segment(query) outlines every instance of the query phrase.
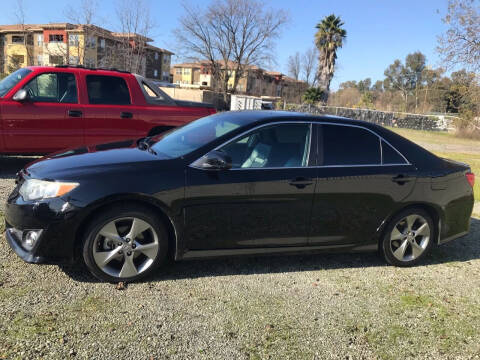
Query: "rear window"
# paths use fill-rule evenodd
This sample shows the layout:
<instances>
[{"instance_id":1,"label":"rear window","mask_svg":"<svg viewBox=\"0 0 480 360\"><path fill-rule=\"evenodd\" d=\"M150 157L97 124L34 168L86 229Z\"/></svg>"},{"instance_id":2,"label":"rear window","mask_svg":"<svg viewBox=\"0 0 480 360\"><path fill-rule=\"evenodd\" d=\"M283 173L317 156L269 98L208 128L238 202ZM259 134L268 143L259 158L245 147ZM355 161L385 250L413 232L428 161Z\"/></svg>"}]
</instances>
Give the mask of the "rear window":
<instances>
[{"instance_id":1,"label":"rear window","mask_svg":"<svg viewBox=\"0 0 480 360\"><path fill-rule=\"evenodd\" d=\"M89 102L91 104L120 105L127 105L131 104L129 89L124 79L120 77L96 75L87 75L86 79Z\"/></svg>"},{"instance_id":2,"label":"rear window","mask_svg":"<svg viewBox=\"0 0 480 360\"><path fill-rule=\"evenodd\" d=\"M323 151L324 165L328 166L341 165L381 165L380 141L378 136L365 129L358 127L335 125L323 125Z\"/></svg>"}]
</instances>

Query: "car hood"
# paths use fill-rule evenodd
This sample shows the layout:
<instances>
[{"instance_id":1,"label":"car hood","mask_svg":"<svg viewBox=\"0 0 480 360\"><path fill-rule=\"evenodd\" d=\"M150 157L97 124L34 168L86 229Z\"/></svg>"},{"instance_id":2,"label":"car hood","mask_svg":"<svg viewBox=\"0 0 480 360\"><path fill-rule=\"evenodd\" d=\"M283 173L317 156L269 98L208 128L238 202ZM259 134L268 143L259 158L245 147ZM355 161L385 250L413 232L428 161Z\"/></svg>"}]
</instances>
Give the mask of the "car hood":
<instances>
[{"instance_id":1,"label":"car hood","mask_svg":"<svg viewBox=\"0 0 480 360\"><path fill-rule=\"evenodd\" d=\"M144 168L148 168L154 162L158 163L158 166L168 168L176 161L174 160L165 158L150 151L142 149L136 146L136 141L131 140L120 142L84 147L56 152L31 163L23 170L24 174L33 178L49 180L65 180L78 179L96 173L104 173L118 170L125 171L140 171Z\"/></svg>"}]
</instances>

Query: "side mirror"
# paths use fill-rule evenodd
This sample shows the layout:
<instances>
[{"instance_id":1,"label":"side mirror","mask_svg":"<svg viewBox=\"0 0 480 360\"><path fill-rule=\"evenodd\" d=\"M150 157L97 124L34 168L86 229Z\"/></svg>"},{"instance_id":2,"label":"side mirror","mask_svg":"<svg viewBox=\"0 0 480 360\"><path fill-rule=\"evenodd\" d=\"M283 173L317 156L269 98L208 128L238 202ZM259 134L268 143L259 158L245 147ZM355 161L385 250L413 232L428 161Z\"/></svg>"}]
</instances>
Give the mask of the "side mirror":
<instances>
[{"instance_id":1,"label":"side mirror","mask_svg":"<svg viewBox=\"0 0 480 360\"><path fill-rule=\"evenodd\" d=\"M28 98L28 94L27 90L23 89L19 89L14 95L12 99L15 101L21 102L27 100Z\"/></svg>"},{"instance_id":2,"label":"side mirror","mask_svg":"<svg viewBox=\"0 0 480 360\"><path fill-rule=\"evenodd\" d=\"M215 150L208 153L202 157L191 164L195 168L206 170L217 170L215 171L224 170L229 170L232 166L232 158L222 151Z\"/></svg>"}]
</instances>

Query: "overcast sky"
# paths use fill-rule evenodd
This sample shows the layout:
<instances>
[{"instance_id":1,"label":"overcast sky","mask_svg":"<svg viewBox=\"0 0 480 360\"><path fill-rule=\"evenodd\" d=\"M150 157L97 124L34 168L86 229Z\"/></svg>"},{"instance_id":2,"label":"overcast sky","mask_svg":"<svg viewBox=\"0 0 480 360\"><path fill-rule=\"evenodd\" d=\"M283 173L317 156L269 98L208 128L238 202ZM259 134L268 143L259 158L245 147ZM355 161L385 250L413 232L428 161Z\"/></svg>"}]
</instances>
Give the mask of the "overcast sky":
<instances>
[{"instance_id":1,"label":"overcast sky","mask_svg":"<svg viewBox=\"0 0 480 360\"><path fill-rule=\"evenodd\" d=\"M324 16L334 13L344 20L347 33L347 41L338 55L338 67L332 87L337 88L339 83L349 80L359 80L369 77L374 81L382 79L385 68L397 58L404 59L407 54L419 50L426 54L428 63L433 66L439 66L436 52L437 36L446 29L441 19L446 10L447 0L309 0L264 0L264 3L274 11L281 8L288 12L291 20L276 45L277 63L274 70L287 72L286 64L288 56L298 51L303 52L309 47L313 46L313 37L316 25ZM149 4L154 18L157 25L152 35L155 40L155 45L174 50L175 44L171 33L178 23L178 19L182 14L181 0L150 0ZM49 0L24 0L27 23L66 22L65 8L69 4L80 3L74 0L69 1ZM115 20L116 0L102 0L98 13L99 25L112 30L118 30L118 25ZM16 23L14 12L15 0L1 0L0 24ZM207 5L209 1L191 0L192 4Z\"/></svg>"}]
</instances>

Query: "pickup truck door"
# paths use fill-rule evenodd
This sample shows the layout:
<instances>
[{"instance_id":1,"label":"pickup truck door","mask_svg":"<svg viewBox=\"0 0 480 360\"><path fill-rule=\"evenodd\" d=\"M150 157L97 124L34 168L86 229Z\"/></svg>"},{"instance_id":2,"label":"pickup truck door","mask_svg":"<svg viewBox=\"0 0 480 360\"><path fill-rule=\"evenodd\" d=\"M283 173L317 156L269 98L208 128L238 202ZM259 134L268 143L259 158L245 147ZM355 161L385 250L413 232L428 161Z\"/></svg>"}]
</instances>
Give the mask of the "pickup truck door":
<instances>
[{"instance_id":1,"label":"pickup truck door","mask_svg":"<svg viewBox=\"0 0 480 360\"><path fill-rule=\"evenodd\" d=\"M63 72L51 72L40 74L28 82L23 88L27 90L28 96L26 100L20 102L7 99L3 102L2 109L5 150L9 153L47 153L67 148L81 146L84 142L84 128L82 110L82 106L78 104L78 94L76 77L73 73Z\"/></svg>"},{"instance_id":2,"label":"pickup truck door","mask_svg":"<svg viewBox=\"0 0 480 360\"><path fill-rule=\"evenodd\" d=\"M85 79L88 103L85 107L85 118L86 124L85 135L87 144L104 143L127 139L138 138L145 136L147 131L142 121L138 121L138 115L139 111L138 107L132 104L132 99L129 87L124 78L119 76L97 75L86 75Z\"/></svg>"}]
</instances>

